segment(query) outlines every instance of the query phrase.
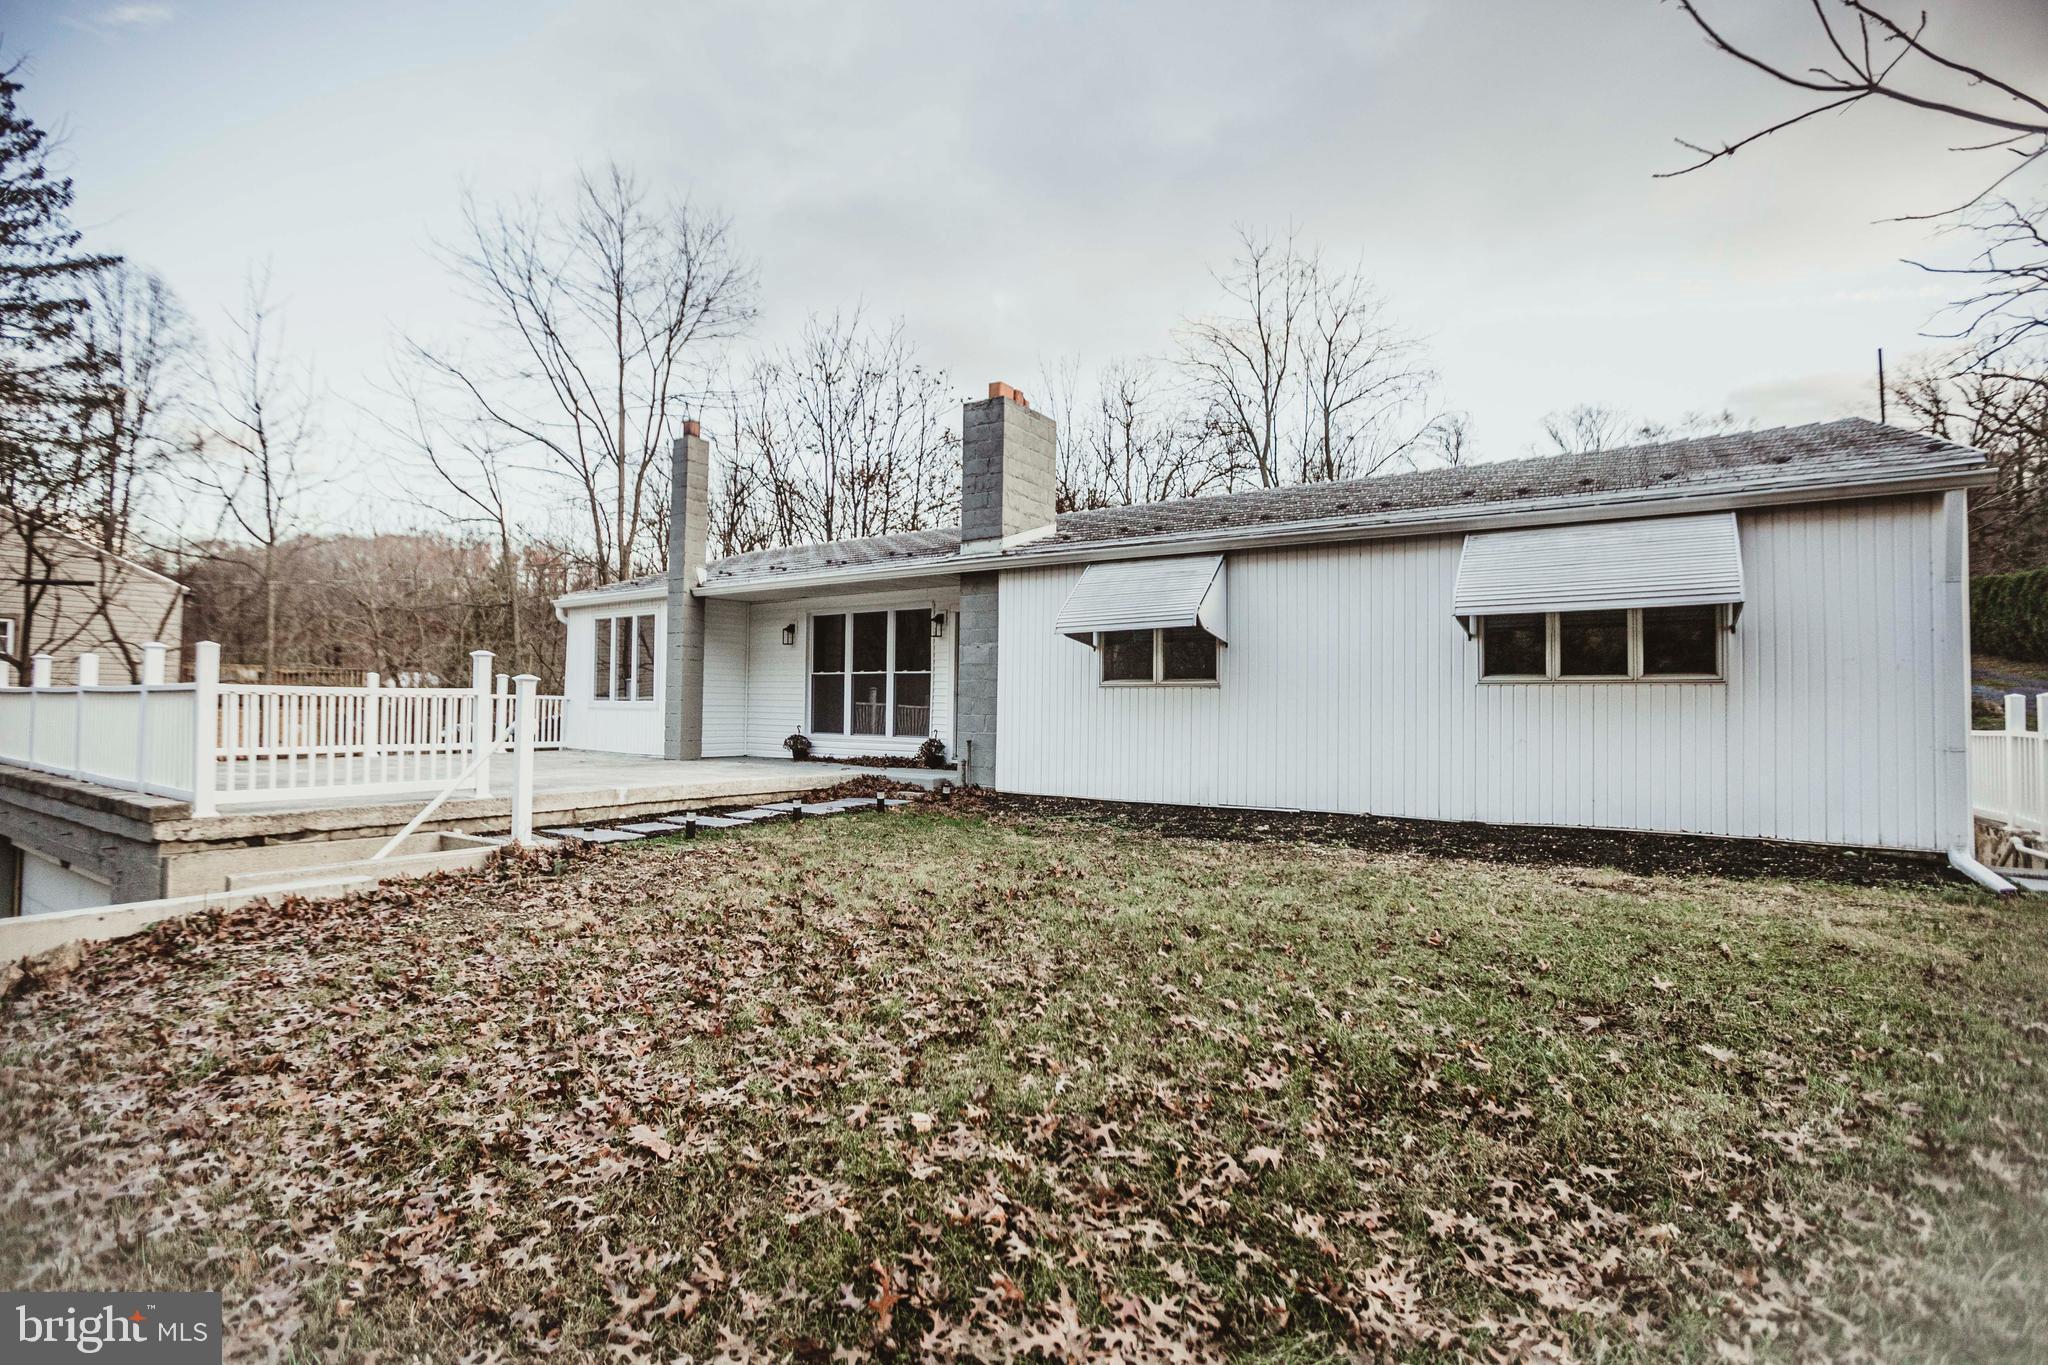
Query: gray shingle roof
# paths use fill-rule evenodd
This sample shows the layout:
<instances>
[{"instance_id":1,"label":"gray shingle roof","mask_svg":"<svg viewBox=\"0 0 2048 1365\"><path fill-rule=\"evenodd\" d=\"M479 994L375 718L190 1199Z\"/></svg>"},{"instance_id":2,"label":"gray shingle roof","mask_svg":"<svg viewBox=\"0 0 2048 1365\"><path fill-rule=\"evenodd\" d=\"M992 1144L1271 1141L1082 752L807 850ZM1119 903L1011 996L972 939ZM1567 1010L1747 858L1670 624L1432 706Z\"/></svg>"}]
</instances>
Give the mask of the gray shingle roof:
<instances>
[{"instance_id":1,"label":"gray shingle roof","mask_svg":"<svg viewBox=\"0 0 2048 1365\"><path fill-rule=\"evenodd\" d=\"M1030 545L1026 551L1174 533L1231 530L1387 514L1474 509L1494 505L1563 499L1607 500L1618 494L1678 495L1789 482L1846 483L1926 463L1967 467L1983 462L1979 453L1930 436L1902 431L1859 418L1824 423L1713 436L1591 453L1528 458L1449 469L1432 469L1346 482L1296 486L1067 514L1058 518L1055 535Z\"/></svg>"},{"instance_id":2,"label":"gray shingle roof","mask_svg":"<svg viewBox=\"0 0 2048 1365\"><path fill-rule=\"evenodd\" d=\"M848 567L881 565L950 556L959 550L960 538L957 526L841 541L751 552L712 562L707 567L707 578L754 579Z\"/></svg>"},{"instance_id":3,"label":"gray shingle roof","mask_svg":"<svg viewBox=\"0 0 2048 1365\"><path fill-rule=\"evenodd\" d=\"M1687 495L1855 484L1870 480L1973 472L1985 464L1981 453L1934 437L1898 430L1860 418L1726 434L1591 453L1538 457L1448 469L1432 469L1339 483L1315 484L1061 514L1052 535L1009 550L1002 558L1015 562L1072 548L1166 536L1258 532L1261 528L1312 527L1318 522L1424 522L1528 504L1642 502ZM957 527L752 552L712 562L706 570L709 582L761 582L825 571L949 559L960 549Z\"/></svg>"}]
</instances>

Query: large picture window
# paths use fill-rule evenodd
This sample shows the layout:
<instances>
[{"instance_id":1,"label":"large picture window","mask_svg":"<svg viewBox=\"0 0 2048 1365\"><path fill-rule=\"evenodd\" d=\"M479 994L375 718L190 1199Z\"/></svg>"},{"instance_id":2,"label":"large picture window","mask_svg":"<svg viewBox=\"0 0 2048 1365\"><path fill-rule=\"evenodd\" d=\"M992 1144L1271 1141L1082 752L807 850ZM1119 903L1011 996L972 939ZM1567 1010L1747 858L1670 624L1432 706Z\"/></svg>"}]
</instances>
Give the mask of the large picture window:
<instances>
[{"instance_id":1,"label":"large picture window","mask_svg":"<svg viewBox=\"0 0 2048 1365\"><path fill-rule=\"evenodd\" d=\"M592 696L595 701L648 701L657 698L655 616L648 614L601 617L595 621Z\"/></svg>"},{"instance_id":2,"label":"large picture window","mask_svg":"<svg viewBox=\"0 0 2048 1365\"><path fill-rule=\"evenodd\" d=\"M1200 627L1178 627L1152 630L1100 632L1097 636L1101 668L1101 681L1106 684L1214 684L1217 680L1217 639Z\"/></svg>"},{"instance_id":3,"label":"large picture window","mask_svg":"<svg viewBox=\"0 0 2048 1365\"><path fill-rule=\"evenodd\" d=\"M816 615L811 618L810 734L923 739L931 733L931 612L925 608Z\"/></svg>"},{"instance_id":4,"label":"large picture window","mask_svg":"<svg viewBox=\"0 0 2048 1365\"><path fill-rule=\"evenodd\" d=\"M1721 647L1723 607L1695 606L1486 616L1480 619L1481 678L1490 681L1578 681L1645 680L1710 681L1722 677Z\"/></svg>"}]
</instances>

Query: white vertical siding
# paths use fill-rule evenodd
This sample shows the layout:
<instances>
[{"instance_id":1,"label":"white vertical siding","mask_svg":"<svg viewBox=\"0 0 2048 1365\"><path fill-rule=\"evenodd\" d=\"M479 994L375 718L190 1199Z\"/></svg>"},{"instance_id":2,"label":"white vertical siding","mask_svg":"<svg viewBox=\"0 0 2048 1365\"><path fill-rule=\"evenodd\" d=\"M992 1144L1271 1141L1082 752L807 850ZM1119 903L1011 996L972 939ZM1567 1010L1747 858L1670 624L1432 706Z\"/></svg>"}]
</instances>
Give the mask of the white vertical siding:
<instances>
[{"instance_id":1,"label":"white vertical siding","mask_svg":"<svg viewBox=\"0 0 2048 1365\"><path fill-rule=\"evenodd\" d=\"M1735 632L1725 639L1725 683L1479 683L1477 650L1451 614L1460 536L1249 552L1228 557L1230 629L1216 688L1100 688L1093 651L1054 632L1055 615L1082 571L1075 567L1009 572L1001 579L998 786L1013 791L1144 801L1307 808L1444 819L1665 830L1919 849L1945 849L1967 837L1960 757L1964 669L1958 584L1947 581L1941 497L1918 497L1742 514L1740 524L1749 596Z\"/></svg>"},{"instance_id":2,"label":"white vertical siding","mask_svg":"<svg viewBox=\"0 0 2048 1365\"><path fill-rule=\"evenodd\" d=\"M751 647L750 604L718 599L706 600L705 677L703 708L702 752L705 757L739 756L748 752L748 690Z\"/></svg>"},{"instance_id":3,"label":"white vertical siding","mask_svg":"<svg viewBox=\"0 0 2048 1365\"><path fill-rule=\"evenodd\" d=\"M564 748L659 756L665 747L660 699L633 702L597 701L592 697L596 620L609 615L652 614L655 618L657 679L666 665L666 612L661 597L618 600L566 609L565 684L563 739Z\"/></svg>"},{"instance_id":4,"label":"white vertical siding","mask_svg":"<svg viewBox=\"0 0 2048 1365\"><path fill-rule=\"evenodd\" d=\"M781 744L786 736L803 728L805 663L807 647L804 612L800 604L786 602L754 603L748 635L749 645L748 689L745 731L746 754L769 757L786 756ZM793 622L797 627L797 644L788 647L780 641L783 627Z\"/></svg>"},{"instance_id":5,"label":"white vertical siding","mask_svg":"<svg viewBox=\"0 0 2048 1365\"><path fill-rule=\"evenodd\" d=\"M810 616L815 613L924 607L947 615L946 637L932 642L932 729L950 748L953 742L954 656L957 628L957 592L949 588L944 593L899 593L807 598L753 604L746 634L748 649L744 735L747 755L784 757L783 740L794 732L806 732ZM921 742L921 738L812 737L821 755L911 754ZM795 645L782 644L782 628L793 623L798 628Z\"/></svg>"}]
</instances>

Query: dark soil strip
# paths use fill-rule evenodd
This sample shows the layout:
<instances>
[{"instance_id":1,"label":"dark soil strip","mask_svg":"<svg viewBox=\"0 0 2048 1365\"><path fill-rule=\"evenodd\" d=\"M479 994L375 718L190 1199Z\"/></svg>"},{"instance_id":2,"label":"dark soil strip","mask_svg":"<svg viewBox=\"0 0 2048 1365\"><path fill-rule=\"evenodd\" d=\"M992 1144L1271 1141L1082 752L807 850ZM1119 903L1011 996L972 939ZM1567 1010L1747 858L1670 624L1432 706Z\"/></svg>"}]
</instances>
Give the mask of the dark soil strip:
<instances>
[{"instance_id":1,"label":"dark soil strip","mask_svg":"<svg viewBox=\"0 0 2048 1365\"><path fill-rule=\"evenodd\" d=\"M1388 852L1417 853L1521 865L1605 866L1640 875L1674 874L1743 879L1811 879L1862 886L1963 884L1938 857L1715 837L1441 821L1319 813L1176 806L1025 796L965 790L932 800L932 806L993 814L1079 818L1176 837L1253 842L1315 842Z\"/></svg>"}]
</instances>

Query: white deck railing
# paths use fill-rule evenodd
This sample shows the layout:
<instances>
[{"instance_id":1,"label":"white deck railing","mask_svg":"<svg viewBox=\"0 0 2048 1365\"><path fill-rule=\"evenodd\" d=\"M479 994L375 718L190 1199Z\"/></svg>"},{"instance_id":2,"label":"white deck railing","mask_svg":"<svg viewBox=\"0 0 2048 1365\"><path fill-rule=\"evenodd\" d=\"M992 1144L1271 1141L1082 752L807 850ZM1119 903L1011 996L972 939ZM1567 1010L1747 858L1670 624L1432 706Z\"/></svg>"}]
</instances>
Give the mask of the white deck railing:
<instances>
[{"instance_id":1,"label":"white deck railing","mask_svg":"<svg viewBox=\"0 0 2048 1365\"><path fill-rule=\"evenodd\" d=\"M2048 834L2048 692L2035 697L2035 727L2029 730L2027 698L2017 693L2006 696L2005 727L1998 730L1973 730L1969 737L1969 776L1972 807L1976 816L2013 828Z\"/></svg>"},{"instance_id":2,"label":"white deck railing","mask_svg":"<svg viewBox=\"0 0 2048 1365\"><path fill-rule=\"evenodd\" d=\"M50 656L36 655L29 686L0 688L0 761L94 783L189 800L195 815L212 815L222 806L337 799L437 789L474 768L474 794L489 795L489 764L474 761L514 732L519 704L503 674L492 680L490 652L474 651L471 688L396 687L367 674L362 687L221 684L217 644L196 645L193 684L165 684L165 646L145 645L141 685L100 687L96 655L79 655L77 685L52 687ZM560 747L564 697L535 695L534 747Z\"/></svg>"}]
</instances>

